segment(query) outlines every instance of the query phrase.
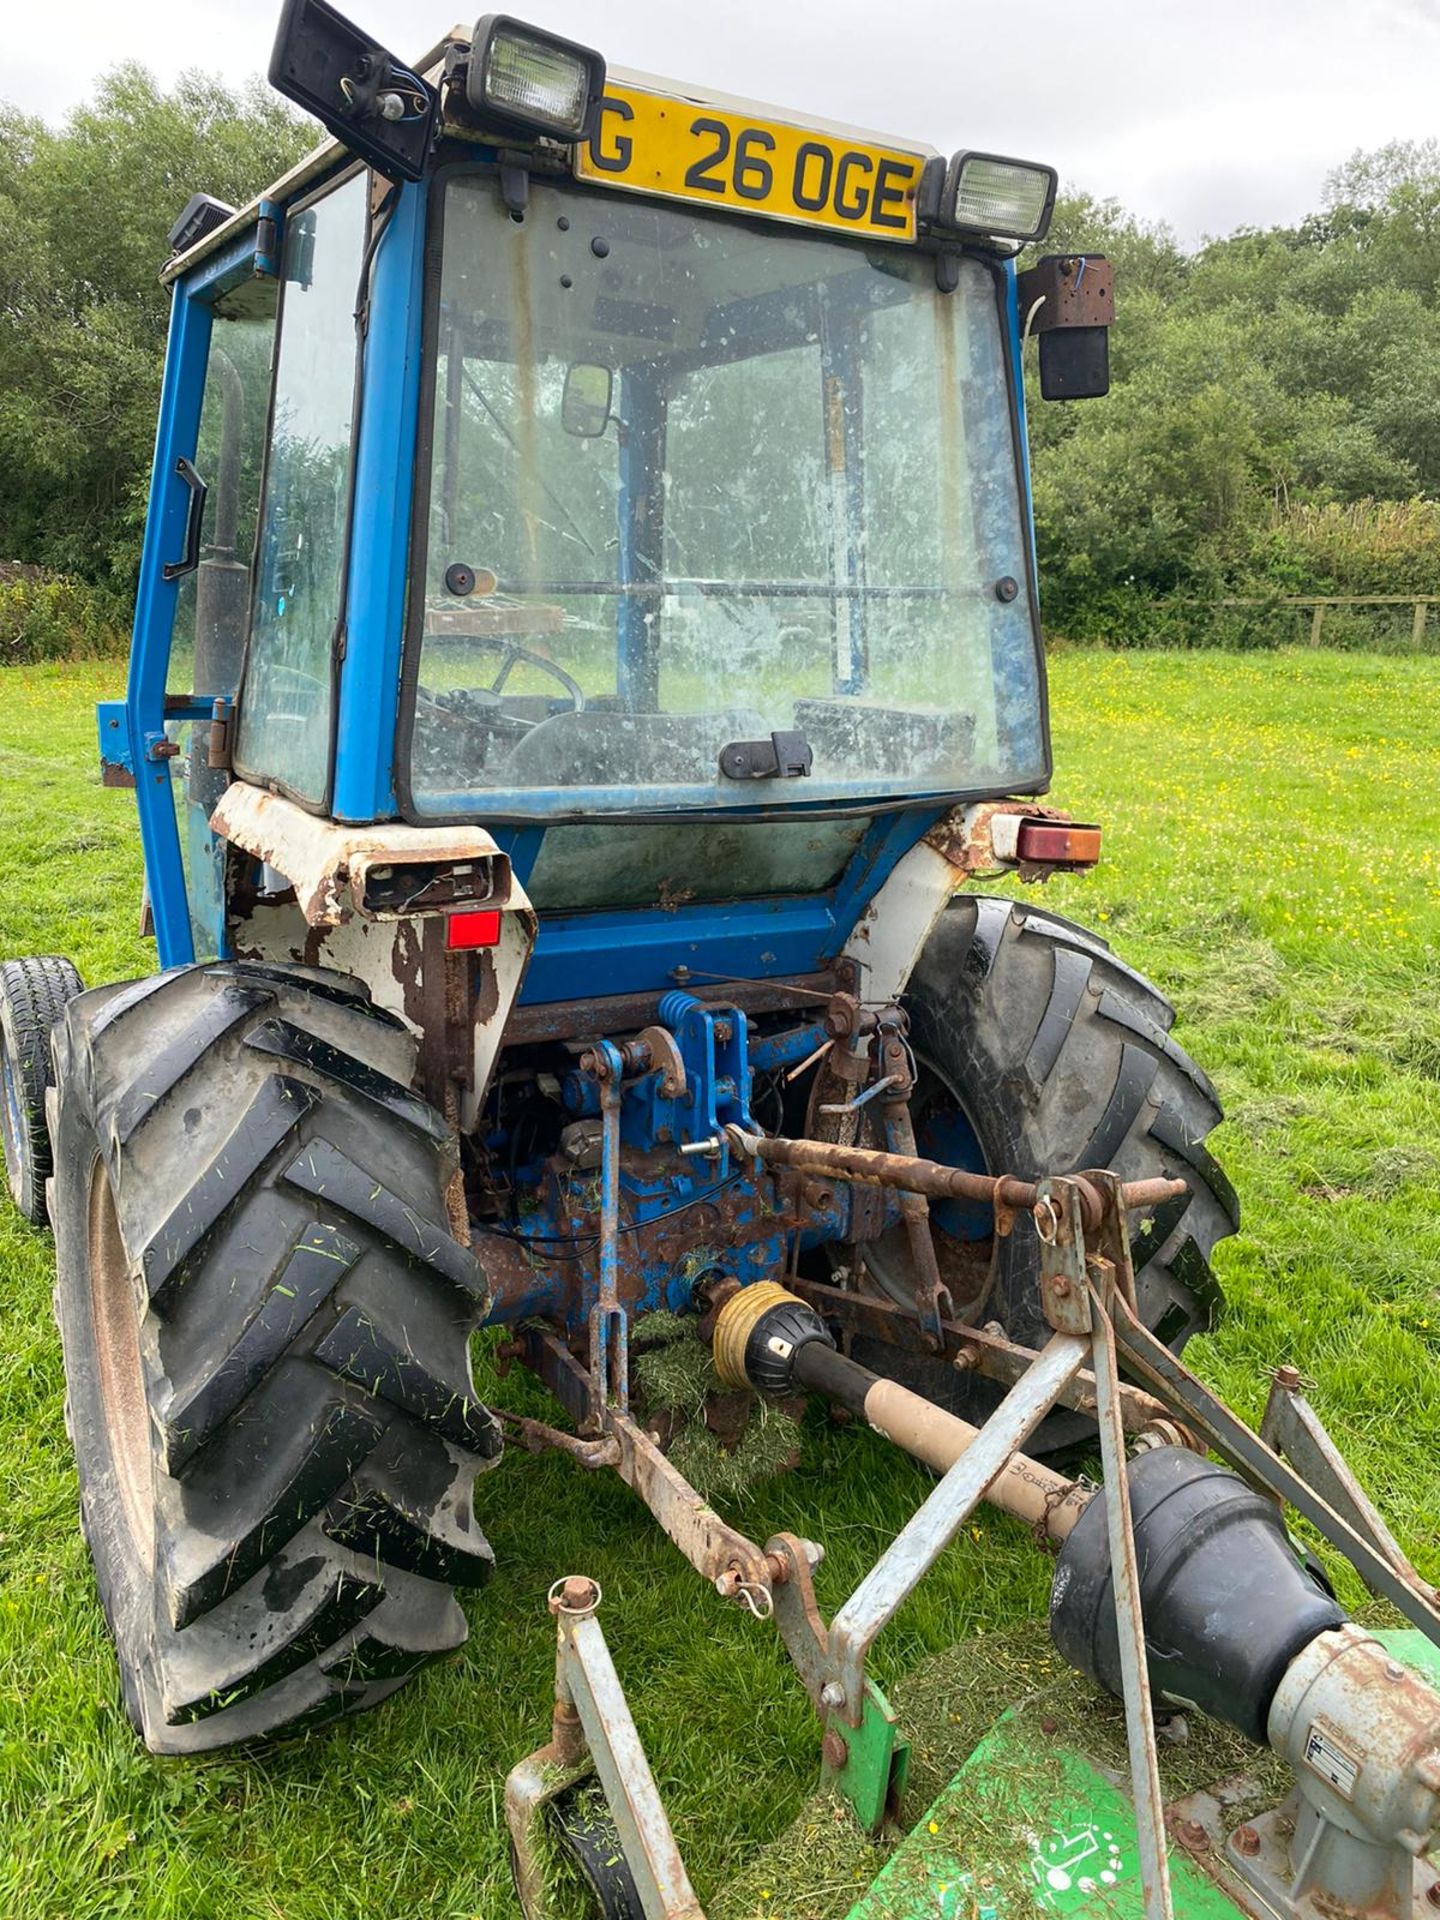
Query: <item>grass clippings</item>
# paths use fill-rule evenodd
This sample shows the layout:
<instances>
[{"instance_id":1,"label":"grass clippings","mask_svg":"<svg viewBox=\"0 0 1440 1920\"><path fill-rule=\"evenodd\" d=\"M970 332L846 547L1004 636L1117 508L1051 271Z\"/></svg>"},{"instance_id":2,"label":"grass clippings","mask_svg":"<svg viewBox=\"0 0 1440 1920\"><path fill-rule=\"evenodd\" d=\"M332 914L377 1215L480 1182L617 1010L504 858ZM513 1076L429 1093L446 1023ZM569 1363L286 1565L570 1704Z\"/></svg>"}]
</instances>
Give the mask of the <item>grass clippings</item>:
<instances>
[{"instance_id":1,"label":"grass clippings","mask_svg":"<svg viewBox=\"0 0 1440 1920\"><path fill-rule=\"evenodd\" d=\"M1324 652L1095 654L1074 648L1050 662L1058 804L1104 824L1105 858L1094 876L1053 880L1041 901L1102 933L1178 1002L1176 1034L1215 1080L1230 1115L1211 1143L1241 1194L1245 1220L1216 1260L1229 1311L1186 1356L1246 1417L1260 1418L1274 1364L1299 1363L1319 1409L1427 1579L1440 1581L1440 1254L1431 1166L1440 1159L1440 1084L1434 1069L1440 905L1440 660ZM0 1204L0 1914L60 1920L514 1920L501 1792L508 1767L548 1737L555 1646L544 1594L557 1575L588 1573L605 1587L601 1620L699 1896L716 1920L843 1913L879 1862L812 1799L818 1769L816 1719L770 1628L715 1600L616 1478L517 1450L481 1482L479 1518L497 1553L490 1586L464 1595L470 1643L375 1713L262 1756L160 1763L142 1753L126 1720L77 1516L51 1295L51 1243ZM132 795L99 786L92 703L122 691L120 665L81 664L0 671L0 956L67 952L92 985L151 971L155 949L139 937L140 859ZM977 1632L992 1662L1017 1626L1021 1665L1044 1657L1048 1566L1022 1526L980 1511L878 1640L870 1662L916 1742L914 1817L991 1696L926 1664ZM813 1409L800 1425L801 1469L716 1498L726 1519L760 1542L782 1528L825 1544L818 1601L831 1616L930 1487L924 1471L857 1427L842 1431ZM554 1421L556 1408L518 1368L483 1385L501 1404ZM1004 1675L1007 1699L1025 1691L1025 1673ZM1330 1202L1305 1190L1355 1190Z\"/></svg>"}]
</instances>

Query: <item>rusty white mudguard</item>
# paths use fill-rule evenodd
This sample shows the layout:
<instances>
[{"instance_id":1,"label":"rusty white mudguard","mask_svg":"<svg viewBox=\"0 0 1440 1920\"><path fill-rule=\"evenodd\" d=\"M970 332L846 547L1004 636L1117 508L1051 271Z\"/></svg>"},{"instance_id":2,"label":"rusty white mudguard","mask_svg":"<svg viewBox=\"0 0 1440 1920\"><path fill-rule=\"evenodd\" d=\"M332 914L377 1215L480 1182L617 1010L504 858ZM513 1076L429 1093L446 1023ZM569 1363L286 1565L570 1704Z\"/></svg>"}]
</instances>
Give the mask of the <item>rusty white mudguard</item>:
<instances>
[{"instance_id":1,"label":"rusty white mudguard","mask_svg":"<svg viewBox=\"0 0 1440 1920\"><path fill-rule=\"evenodd\" d=\"M1029 859L1021 830L1027 823L1072 825L1066 815L1030 800L1006 800L957 808L942 818L899 862L859 918L843 951L859 967L865 1001L876 1004L896 1001L901 996L939 918L957 889L980 876L1017 872L1026 879L1040 879L1058 868L1079 869L1093 864L1098 855L1098 830L1084 825L1073 830L1087 837L1082 858Z\"/></svg>"},{"instance_id":2,"label":"rusty white mudguard","mask_svg":"<svg viewBox=\"0 0 1440 1920\"><path fill-rule=\"evenodd\" d=\"M476 826L344 825L313 816L288 800L237 780L224 792L209 822L216 836L263 863L262 884L230 888L230 934L235 957L333 968L365 982L377 1003L400 1017L420 1038L420 1072L428 1096L466 1132L475 1124L534 944L537 918L504 853L485 829ZM495 944L459 951L447 946L447 920L453 911L499 913L499 933Z\"/></svg>"}]
</instances>

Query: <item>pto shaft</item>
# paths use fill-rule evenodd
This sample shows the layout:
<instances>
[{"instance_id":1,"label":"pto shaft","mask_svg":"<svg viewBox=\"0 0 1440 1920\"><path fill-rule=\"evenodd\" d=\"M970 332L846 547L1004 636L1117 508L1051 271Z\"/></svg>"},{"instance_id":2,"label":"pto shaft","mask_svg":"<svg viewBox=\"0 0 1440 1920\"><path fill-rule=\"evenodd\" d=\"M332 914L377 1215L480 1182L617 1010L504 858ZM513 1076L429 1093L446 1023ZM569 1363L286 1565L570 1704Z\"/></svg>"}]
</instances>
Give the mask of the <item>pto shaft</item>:
<instances>
[{"instance_id":1,"label":"pto shaft","mask_svg":"<svg viewBox=\"0 0 1440 1920\"><path fill-rule=\"evenodd\" d=\"M884 1379L835 1350L813 1310L779 1285L763 1281L740 1290L724 1303L716 1317L712 1341L716 1368L726 1385L772 1393L796 1389L816 1393L862 1418L877 1433L943 1475L977 1438L980 1429L893 1381ZM985 1493L986 1501L1024 1521L1037 1533L1059 1543L1067 1537L1089 1501L1090 1492L1021 1453L1013 1454Z\"/></svg>"},{"instance_id":2,"label":"pto shaft","mask_svg":"<svg viewBox=\"0 0 1440 1920\"><path fill-rule=\"evenodd\" d=\"M978 1436L979 1429L895 1382L880 1377L819 1342L808 1342L797 1352L794 1377L797 1384L861 1415L875 1432L943 1475L950 1469ZM1015 1452L985 1492L987 1502L1025 1522L1037 1533L1059 1542L1066 1538L1090 1499L1090 1492L1023 1454Z\"/></svg>"}]
</instances>

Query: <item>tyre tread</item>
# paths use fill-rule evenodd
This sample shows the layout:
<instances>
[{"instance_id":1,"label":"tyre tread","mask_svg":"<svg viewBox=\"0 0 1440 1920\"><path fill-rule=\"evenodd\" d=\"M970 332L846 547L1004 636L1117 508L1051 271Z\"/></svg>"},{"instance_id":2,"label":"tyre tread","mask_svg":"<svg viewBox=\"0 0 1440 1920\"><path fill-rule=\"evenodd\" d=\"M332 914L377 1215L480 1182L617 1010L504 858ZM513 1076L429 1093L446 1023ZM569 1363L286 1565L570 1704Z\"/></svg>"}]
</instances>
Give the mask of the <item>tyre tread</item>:
<instances>
[{"instance_id":1,"label":"tyre tread","mask_svg":"<svg viewBox=\"0 0 1440 1920\"><path fill-rule=\"evenodd\" d=\"M154 1626L139 1646L115 1592L101 1592L118 1639L130 1713L157 1752L206 1750L291 1732L381 1699L421 1664L461 1643L466 1627L449 1587L480 1584L493 1560L474 1513L473 1484L500 1451L500 1426L475 1395L467 1344L489 1301L479 1264L442 1223L457 1152L453 1131L394 1075L414 1043L350 978L234 962L179 970L98 999L90 1022L82 999L56 1039L63 1071L60 1124L89 1126L115 1189L121 1230L146 1218L131 1189L145 1188L160 1227L126 1239L151 1299L144 1345L157 1467ZM167 1209L164 1184L183 1167L188 1186ZM188 1159L191 1125L206 1147Z\"/></svg>"},{"instance_id":2,"label":"tyre tread","mask_svg":"<svg viewBox=\"0 0 1440 1920\"><path fill-rule=\"evenodd\" d=\"M16 1096L20 1107L21 1137L17 1140L18 1176L11 1181L12 1198L25 1219L38 1228L47 1225L46 1183L54 1169L47 1115L46 1094L52 1078L50 1035L68 1003L84 989L79 974L69 960L56 956L36 956L0 962L0 1003L9 1039Z\"/></svg>"}]
</instances>

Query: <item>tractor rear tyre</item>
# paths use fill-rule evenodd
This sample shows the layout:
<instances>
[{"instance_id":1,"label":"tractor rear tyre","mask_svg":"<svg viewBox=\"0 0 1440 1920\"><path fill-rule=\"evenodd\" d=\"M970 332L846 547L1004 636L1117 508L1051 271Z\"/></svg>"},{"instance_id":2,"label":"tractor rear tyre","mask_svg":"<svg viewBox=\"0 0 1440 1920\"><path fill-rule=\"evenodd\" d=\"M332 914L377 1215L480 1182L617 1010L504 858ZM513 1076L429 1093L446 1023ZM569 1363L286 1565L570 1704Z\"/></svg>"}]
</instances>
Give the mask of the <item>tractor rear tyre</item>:
<instances>
[{"instance_id":1,"label":"tractor rear tyre","mask_svg":"<svg viewBox=\"0 0 1440 1920\"><path fill-rule=\"evenodd\" d=\"M45 1112L45 1092L50 1079L50 1032L67 1004L84 990L74 965L62 957L22 958L0 963L0 1132L9 1191L20 1214L36 1228L47 1225L45 1185L53 1166Z\"/></svg>"},{"instance_id":2,"label":"tractor rear tyre","mask_svg":"<svg viewBox=\"0 0 1440 1920\"><path fill-rule=\"evenodd\" d=\"M1163 1175L1187 1180L1188 1194L1130 1217L1138 1303L1147 1326L1177 1353L1192 1333L1208 1325L1221 1296L1208 1263L1215 1243L1238 1227L1237 1196L1205 1144L1223 1112L1211 1082L1169 1034L1175 1011L1156 988L1118 958L1103 939L1047 911L996 897L968 896L951 904L926 945L905 996L919 1075L913 1104L919 1152L933 1158L1024 1178L1111 1167L1129 1181ZM989 1211L945 1204L933 1210L938 1257L958 1317L972 1324L998 1323L1013 1342L1036 1348L1048 1335L1039 1296L1039 1247L1032 1218L1021 1214L1008 1237L994 1238ZM856 1340L855 1358L969 1419L984 1418L1004 1391L993 1382L877 1342ZM870 1273L893 1298L914 1298L904 1237L897 1230L870 1249ZM1039 1450L1062 1447L1093 1432L1093 1422L1062 1410L1039 1429Z\"/></svg>"},{"instance_id":3,"label":"tractor rear tyre","mask_svg":"<svg viewBox=\"0 0 1440 1920\"><path fill-rule=\"evenodd\" d=\"M349 978L316 969L222 962L81 995L56 1029L51 1208L58 1252L56 1297L85 1531L118 1655L125 1707L152 1752L195 1752L287 1733L380 1700L427 1660L462 1643L467 1627L451 1588L484 1580L492 1557L472 1511L475 1479L500 1453L498 1424L474 1394L467 1343L488 1302L478 1265L447 1224L447 1192L458 1162L450 1126L410 1089L414 1041Z\"/></svg>"}]
</instances>

